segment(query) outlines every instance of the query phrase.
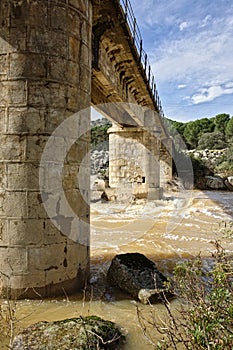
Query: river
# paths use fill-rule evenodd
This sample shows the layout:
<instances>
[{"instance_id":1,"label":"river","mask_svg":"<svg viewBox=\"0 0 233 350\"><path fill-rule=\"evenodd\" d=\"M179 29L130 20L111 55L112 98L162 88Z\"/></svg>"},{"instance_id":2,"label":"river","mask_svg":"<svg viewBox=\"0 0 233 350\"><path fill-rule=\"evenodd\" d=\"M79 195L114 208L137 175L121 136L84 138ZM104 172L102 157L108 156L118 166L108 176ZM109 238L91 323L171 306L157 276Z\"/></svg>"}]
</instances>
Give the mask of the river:
<instances>
[{"instance_id":1,"label":"river","mask_svg":"<svg viewBox=\"0 0 233 350\"><path fill-rule=\"evenodd\" d=\"M224 248L229 252L233 252L233 243L229 238L225 238L224 234L232 222L233 193L227 192L205 191L183 191L166 194L163 200L155 202L149 202L142 200L131 203L115 203L111 202L101 203L93 203L91 207L91 288L87 288L86 295L77 295L67 299L66 297L55 300L31 301L27 300L17 302L17 317L22 319L21 323L22 327L41 320L49 321L82 315L94 314L115 322L125 329L127 336L126 350L152 350L152 346L144 338L138 322L136 308L137 302L127 295L106 286L105 280L106 272L114 255L129 252L141 252L157 263L159 270L170 276L173 267L176 262L188 257L193 257L200 253L205 258L209 257L214 248L212 241L220 239ZM145 314L150 312L150 306L139 305ZM163 314L163 306L159 304L154 306L159 314ZM173 307L177 302L173 300Z\"/></svg>"}]
</instances>

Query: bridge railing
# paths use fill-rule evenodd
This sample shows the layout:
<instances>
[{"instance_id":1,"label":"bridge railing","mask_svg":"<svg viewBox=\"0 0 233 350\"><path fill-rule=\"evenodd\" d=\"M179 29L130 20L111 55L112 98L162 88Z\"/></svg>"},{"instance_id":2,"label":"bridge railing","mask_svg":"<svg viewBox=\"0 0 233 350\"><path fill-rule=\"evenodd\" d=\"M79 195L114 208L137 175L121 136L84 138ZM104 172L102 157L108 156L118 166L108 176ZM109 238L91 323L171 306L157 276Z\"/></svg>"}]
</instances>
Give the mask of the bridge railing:
<instances>
[{"instance_id":1,"label":"bridge railing","mask_svg":"<svg viewBox=\"0 0 233 350\"><path fill-rule=\"evenodd\" d=\"M132 38L132 41L135 46L136 47L139 58L139 60L144 70L148 83L151 92L156 102L160 114L163 118L164 115L160 99L157 91L155 78L152 72L151 66L149 62L148 56L146 52L143 48L143 42L141 33L136 20L130 0L120 0L120 4L122 8L125 17L125 21L126 21L130 30Z\"/></svg>"}]
</instances>

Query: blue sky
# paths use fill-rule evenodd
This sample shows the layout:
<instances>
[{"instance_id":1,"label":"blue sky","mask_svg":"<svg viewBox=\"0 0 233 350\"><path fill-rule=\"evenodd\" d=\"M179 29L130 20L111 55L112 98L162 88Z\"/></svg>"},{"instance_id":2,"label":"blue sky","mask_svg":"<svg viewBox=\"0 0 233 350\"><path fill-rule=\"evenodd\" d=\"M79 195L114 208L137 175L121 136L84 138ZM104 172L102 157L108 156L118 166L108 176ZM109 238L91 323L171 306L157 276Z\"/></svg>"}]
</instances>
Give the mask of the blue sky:
<instances>
[{"instance_id":1,"label":"blue sky","mask_svg":"<svg viewBox=\"0 0 233 350\"><path fill-rule=\"evenodd\" d=\"M183 121L215 116L220 113L228 113L233 116L233 0L130 0L142 34L145 49L148 53L165 114L168 118Z\"/></svg>"}]
</instances>

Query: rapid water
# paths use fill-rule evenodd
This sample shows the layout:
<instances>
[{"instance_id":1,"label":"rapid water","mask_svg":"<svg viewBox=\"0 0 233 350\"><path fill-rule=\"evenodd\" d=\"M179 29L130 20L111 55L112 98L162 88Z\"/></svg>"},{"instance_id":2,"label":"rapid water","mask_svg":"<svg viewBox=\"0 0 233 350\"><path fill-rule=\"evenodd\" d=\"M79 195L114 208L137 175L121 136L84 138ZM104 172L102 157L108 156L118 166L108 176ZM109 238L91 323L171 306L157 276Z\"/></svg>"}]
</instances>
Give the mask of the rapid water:
<instances>
[{"instance_id":1,"label":"rapid water","mask_svg":"<svg viewBox=\"0 0 233 350\"><path fill-rule=\"evenodd\" d=\"M125 329L127 336L126 350L153 350L152 346L147 342L138 323L136 308L137 302L127 295L108 287L105 282L106 273L113 256L120 253L133 252L140 252L156 262L160 270L170 276L173 267L176 262L188 257L193 257L200 253L204 257L208 258L214 249L213 241L220 239L224 248L229 252L233 252L233 241L223 236L232 223L233 207L233 193L227 192L203 191L192 191L194 192L173 193L167 194L163 200L155 202L149 202L142 200L131 203L115 203L111 202L103 203L94 203L91 208L91 274L90 285L87 289L85 295L74 296L68 300L64 297L59 300L27 301L21 301L17 303L17 317L22 319L20 326L24 327L32 323L42 320L50 321L82 315L94 314L115 322ZM163 306L159 304L154 306L158 315L163 314ZM150 306L139 305L145 314L150 312ZM177 305L175 300L173 306Z\"/></svg>"}]
</instances>

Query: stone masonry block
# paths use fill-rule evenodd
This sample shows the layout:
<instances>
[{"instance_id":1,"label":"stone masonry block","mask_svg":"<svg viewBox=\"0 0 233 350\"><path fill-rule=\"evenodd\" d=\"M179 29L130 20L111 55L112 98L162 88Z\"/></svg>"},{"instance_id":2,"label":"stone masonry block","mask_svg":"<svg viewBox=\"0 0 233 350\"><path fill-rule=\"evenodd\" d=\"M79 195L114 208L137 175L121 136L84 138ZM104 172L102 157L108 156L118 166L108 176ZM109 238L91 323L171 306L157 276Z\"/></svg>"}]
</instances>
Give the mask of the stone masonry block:
<instances>
[{"instance_id":1,"label":"stone masonry block","mask_svg":"<svg viewBox=\"0 0 233 350\"><path fill-rule=\"evenodd\" d=\"M72 242L71 244L68 244L67 249L67 266L68 268L77 267L77 259L78 257L78 262L81 266L85 266L88 263L87 258L89 254L89 247L87 246Z\"/></svg>"},{"instance_id":2,"label":"stone masonry block","mask_svg":"<svg viewBox=\"0 0 233 350\"><path fill-rule=\"evenodd\" d=\"M44 233L44 237L43 237L45 246L46 245L48 245L57 243L57 244L61 243L65 244L67 241L67 236L61 233L59 229L55 226L51 219L47 219L43 222L45 223Z\"/></svg>"},{"instance_id":3,"label":"stone masonry block","mask_svg":"<svg viewBox=\"0 0 233 350\"><path fill-rule=\"evenodd\" d=\"M30 4L29 12L29 16L30 26L36 28L44 28L48 27L48 6L47 1L32 1Z\"/></svg>"},{"instance_id":4,"label":"stone masonry block","mask_svg":"<svg viewBox=\"0 0 233 350\"><path fill-rule=\"evenodd\" d=\"M54 57L50 57L48 63L49 61L49 75L50 79L57 81L66 82L68 81L70 77L68 73L68 62L66 59L62 58Z\"/></svg>"},{"instance_id":5,"label":"stone masonry block","mask_svg":"<svg viewBox=\"0 0 233 350\"><path fill-rule=\"evenodd\" d=\"M8 190L38 190L40 189L39 184L39 164L31 163L10 163L6 165L7 169L7 186Z\"/></svg>"},{"instance_id":6,"label":"stone masonry block","mask_svg":"<svg viewBox=\"0 0 233 350\"><path fill-rule=\"evenodd\" d=\"M10 81L0 82L0 87L1 95L0 106L4 106L8 105L16 106L21 105L25 106L27 101L27 91L26 82L21 80L17 81Z\"/></svg>"},{"instance_id":7,"label":"stone masonry block","mask_svg":"<svg viewBox=\"0 0 233 350\"><path fill-rule=\"evenodd\" d=\"M69 60L67 64L67 75L70 77L72 77L72 81L70 78L70 82L72 83L72 85L77 87L77 82L79 81L80 77L80 68L78 64L76 62Z\"/></svg>"},{"instance_id":8,"label":"stone masonry block","mask_svg":"<svg viewBox=\"0 0 233 350\"><path fill-rule=\"evenodd\" d=\"M32 134L44 132L45 128L45 113L46 112L41 109L37 108L27 108L24 107L20 108L9 108L8 113L7 133L19 134L24 133L32 133Z\"/></svg>"},{"instance_id":9,"label":"stone masonry block","mask_svg":"<svg viewBox=\"0 0 233 350\"><path fill-rule=\"evenodd\" d=\"M84 66L81 67L80 77L81 81L83 81L82 89L85 91L89 91L90 90L91 80L91 76L89 68L90 67ZM84 44L83 47L86 47Z\"/></svg>"},{"instance_id":10,"label":"stone masonry block","mask_svg":"<svg viewBox=\"0 0 233 350\"><path fill-rule=\"evenodd\" d=\"M33 79L46 77L46 59L45 55L36 54L28 53L27 54L21 53L12 53L9 60L10 62L10 78L18 78L16 77L24 78L28 78L33 77Z\"/></svg>"},{"instance_id":11,"label":"stone masonry block","mask_svg":"<svg viewBox=\"0 0 233 350\"><path fill-rule=\"evenodd\" d=\"M81 43L80 40L73 36L70 36L69 39L69 60L76 62L76 65L80 60L81 53L80 51L80 47Z\"/></svg>"},{"instance_id":12,"label":"stone masonry block","mask_svg":"<svg viewBox=\"0 0 233 350\"><path fill-rule=\"evenodd\" d=\"M21 274L20 273L12 275L10 278L10 284L13 290L14 289L25 289L25 298L26 296L26 288L30 288L43 287L46 285L45 272L43 271L34 271L34 274L31 270L29 274L25 272Z\"/></svg>"},{"instance_id":13,"label":"stone masonry block","mask_svg":"<svg viewBox=\"0 0 233 350\"><path fill-rule=\"evenodd\" d=\"M43 200L42 200L40 192L28 192L27 195L27 201L28 213L28 217L32 219L46 219L48 218L48 214L43 204Z\"/></svg>"},{"instance_id":14,"label":"stone masonry block","mask_svg":"<svg viewBox=\"0 0 233 350\"><path fill-rule=\"evenodd\" d=\"M53 107L61 109L67 104L67 87L68 86L57 83L52 82L48 83L36 82L29 82L28 91L28 101L30 106L34 107L38 107L42 108L48 106L51 108Z\"/></svg>"},{"instance_id":15,"label":"stone masonry block","mask_svg":"<svg viewBox=\"0 0 233 350\"><path fill-rule=\"evenodd\" d=\"M7 187L7 175L6 166L5 162L0 162L0 189L3 190L1 189L6 189Z\"/></svg>"},{"instance_id":16,"label":"stone masonry block","mask_svg":"<svg viewBox=\"0 0 233 350\"><path fill-rule=\"evenodd\" d=\"M27 204L26 193L24 192L10 192L6 191L4 195L3 202L3 212L6 218L18 218L27 217Z\"/></svg>"},{"instance_id":17,"label":"stone masonry block","mask_svg":"<svg viewBox=\"0 0 233 350\"><path fill-rule=\"evenodd\" d=\"M49 138L49 136L43 136L37 135L39 136L27 136L26 149L26 160L29 161L40 161L41 159L42 154L44 150L45 145Z\"/></svg>"},{"instance_id":18,"label":"stone masonry block","mask_svg":"<svg viewBox=\"0 0 233 350\"><path fill-rule=\"evenodd\" d=\"M8 225L7 220L6 220L2 218L1 217L0 224L0 246L8 246L9 244L9 236L7 230Z\"/></svg>"},{"instance_id":19,"label":"stone masonry block","mask_svg":"<svg viewBox=\"0 0 233 350\"><path fill-rule=\"evenodd\" d=\"M53 285L73 279L75 279L77 275L77 271L76 271L69 269L63 267L58 270L54 270L48 271L45 272L46 278L46 285L50 285L51 284ZM64 287L62 290L64 294Z\"/></svg>"},{"instance_id":20,"label":"stone masonry block","mask_svg":"<svg viewBox=\"0 0 233 350\"><path fill-rule=\"evenodd\" d=\"M87 1L85 0L69 0L69 5L73 6L76 9L83 14L87 16L88 12L88 9L89 5Z\"/></svg>"},{"instance_id":21,"label":"stone masonry block","mask_svg":"<svg viewBox=\"0 0 233 350\"><path fill-rule=\"evenodd\" d=\"M87 73L88 74L91 64L92 56L90 54L90 49L89 45L88 45L84 42L82 40L81 45L81 54L80 59L83 65L86 65ZM89 76L90 78L90 75Z\"/></svg>"},{"instance_id":22,"label":"stone masonry block","mask_svg":"<svg viewBox=\"0 0 233 350\"><path fill-rule=\"evenodd\" d=\"M8 73L8 58L6 54L0 54L0 78L3 79L1 78L6 78Z\"/></svg>"},{"instance_id":23,"label":"stone masonry block","mask_svg":"<svg viewBox=\"0 0 233 350\"><path fill-rule=\"evenodd\" d=\"M66 31L67 27L67 9L65 5L61 6L58 4L55 6L51 6L50 9L50 19L51 27L54 29L65 31Z\"/></svg>"},{"instance_id":24,"label":"stone masonry block","mask_svg":"<svg viewBox=\"0 0 233 350\"><path fill-rule=\"evenodd\" d=\"M5 133L6 127L6 117L5 119L6 112L4 108L0 108L0 133L3 134Z\"/></svg>"},{"instance_id":25,"label":"stone masonry block","mask_svg":"<svg viewBox=\"0 0 233 350\"><path fill-rule=\"evenodd\" d=\"M55 108L57 109L48 108L46 113L45 114L45 132L50 133L51 133L67 118L70 114L69 112L69 114L61 108L62 109Z\"/></svg>"},{"instance_id":26,"label":"stone masonry block","mask_svg":"<svg viewBox=\"0 0 233 350\"><path fill-rule=\"evenodd\" d=\"M47 54L51 56L54 56L67 58L68 56L68 43L67 38L65 33L59 31L47 30L42 31L42 30L38 31L37 28L29 28L28 35L29 39L27 44L29 52L34 52L43 54Z\"/></svg>"},{"instance_id":27,"label":"stone masonry block","mask_svg":"<svg viewBox=\"0 0 233 350\"><path fill-rule=\"evenodd\" d=\"M21 273L27 271L27 252L26 248L18 247L8 247L10 248L4 247L0 247L0 257L1 255L0 264L0 271L7 274L9 276L10 276L17 273Z\"/></svg>"},{"instance_id":28,"label":"stone masonry block","mask_svg":"<svg viewBox=\"0 0 233 350\"><path fill-rule=\"evenodd\" d=\"M42 271L57 270L61 267L63 267L63 263L66 255L64 251L65 247L65 244L53 244L55 245L50 245L39 247L29 247L28 250L28 267L30 271L37 271L35 270Z\"/></svg>"},{"instance_id":29,"label":"stone masonry block","mask_svg":"<svg viewBox=\"0 0 233 350\"><path fill-rule=\"evenodd\" d=\"M26 140L24 137L20 138L19 136L15 135L2 135L0 139L1 139L0 156L0 161L2 160L21 161L25 158Z\"/></svg>"},{"instance_id":30,"label":"stone masonry block","mask_svg":"<svg viewBox=\"0 0 233 350\"><path fill-rule=\"evenodd\" d=\"M43 234L44 222L43 220L33 219L25 219L21 220L13 219L8 221L8 231L9 241L10 245L19 245L23 246L38 245L42 244L42 238Z\"/></svg>"},{"instance_id":31,"label":"stone masonry block","mask_svg":"<svg viewBox=\"0 0 233 350\"><path fill-rule=\"evenodd\" d=\"M81 37L84 44L88 44L90 42L92 34L92 28L88 22L84 21L83 20L81 31Z\"/></svg>"},{"instance_id":32,"label":"stone masonry block","mask_svg":"<svg viewBox=\"0 0 233 350\"><path fill-rule=\"evenodd\" d=\"M9 52L11 52L13 48L11 44L8 39L9 38L0 37L0 52L5 55L6 54Z\"/></svg>"}]
</instances>

